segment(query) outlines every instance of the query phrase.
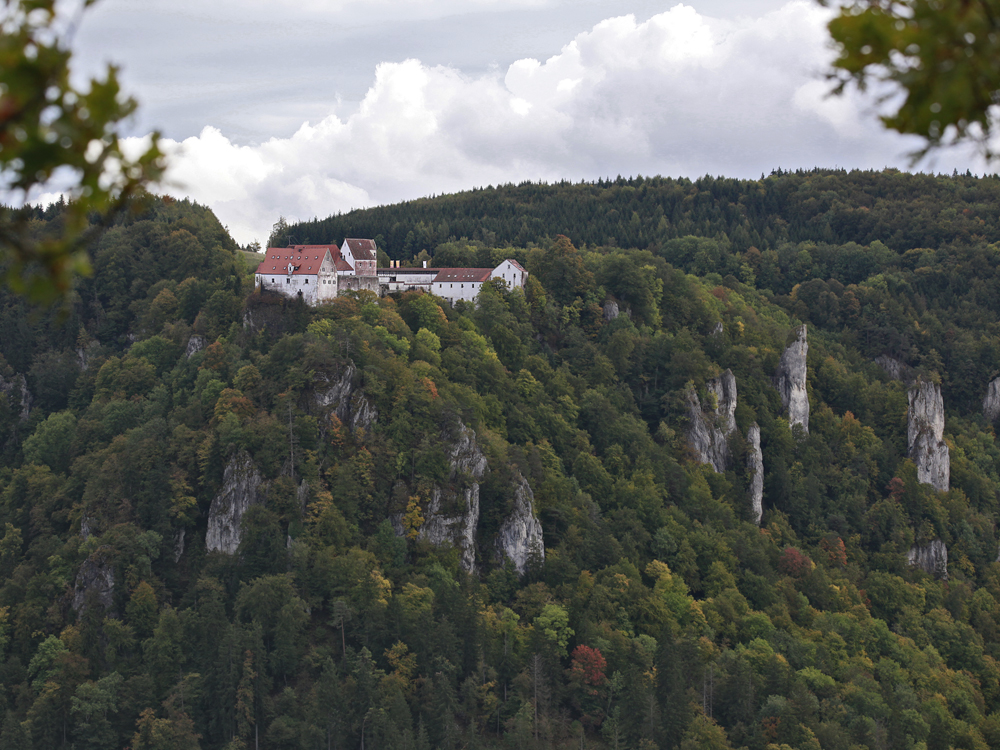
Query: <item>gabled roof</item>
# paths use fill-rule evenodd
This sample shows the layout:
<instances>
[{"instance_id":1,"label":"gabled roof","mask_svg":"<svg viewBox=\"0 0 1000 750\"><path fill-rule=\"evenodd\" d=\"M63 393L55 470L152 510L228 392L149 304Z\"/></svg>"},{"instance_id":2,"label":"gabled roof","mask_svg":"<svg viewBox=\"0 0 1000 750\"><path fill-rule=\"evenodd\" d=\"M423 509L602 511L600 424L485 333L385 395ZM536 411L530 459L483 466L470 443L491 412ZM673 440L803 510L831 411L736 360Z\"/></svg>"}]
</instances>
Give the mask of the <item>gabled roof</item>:
<instances>
[{"instance_id":1,"label":"gabled roof","mask_svg":"<svg viewBox=\"0 0 1000 750\"><path fill-rule=\"evenodd\" d=\"M488 268L441 268L434 280L434 283L454 282L484 282L489 280L493 270Z\"/></svg>"},{"instance_id":2,"label":"gabled roof","mask_svg":"<svg viewBox=\"0 0 1000 750\"><path fill-rule=\"evenodd\" d=\"M336 245L298 245L293 247L279 248L268 248L265 254L265 258L258 267L256 274L288 274L289 265L295 266L292 275L317 275L321 265L328 252L335 261L340 258L340 252Z\"/></svg>"},{"instance_id":3,"label":"gabled roof","mask_svg":"<svg viewBox=\"0 0 1000 750\"><path fill-rule=\"evenodd\" d=\"M515 259L508 258L503 262L508 262L518 270L524 273L528 273ZM503 263L499 264L503 266Z\"/></svg>"},{"instance_id":4,"label":"gabled roof","mask_svg":"<svg viewBox=\"0 0 1000 750\"><path fill-rule=\"evenodd\" d=\"M356 260L366 260L373 261L377 260L377 248L375 242L370 239L363 239L349 238L344 240L343 245L344 249Z\"/></svg>"},{"instance_id":5,"label":"gabled roof","mask_svg":"<svg viewBox=\"0 0 1000 750\"><path fill-rule=\"evenodd\" d=\"M336 270L342 272L353 271L353 267L344 259L338 255L335 261Z\"/></svg>"}]
</instances>

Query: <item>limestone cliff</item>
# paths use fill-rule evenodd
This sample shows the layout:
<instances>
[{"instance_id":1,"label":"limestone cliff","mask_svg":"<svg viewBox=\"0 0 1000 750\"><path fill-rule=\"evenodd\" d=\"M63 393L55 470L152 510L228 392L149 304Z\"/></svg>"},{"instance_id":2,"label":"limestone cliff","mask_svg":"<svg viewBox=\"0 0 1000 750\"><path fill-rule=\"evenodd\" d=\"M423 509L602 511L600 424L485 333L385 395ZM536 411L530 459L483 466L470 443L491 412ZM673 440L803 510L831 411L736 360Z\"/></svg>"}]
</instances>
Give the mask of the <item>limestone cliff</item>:
<instances>
[{"instance_id":1,"label":"limestone cliff","mask_svg":"<svg viewBox=\"0 0 1000 750\"><path fill-rule=\"evenodd\" d=\"M1000 416L1000 376L990 382L988 388L987 393L983 401L983 410L984 418L989 422L995 422Z\"/></svg>"},{"instance_id":2,"label":"limestone cliff","mask_svg":"<svg viewBox=\"0 0 1000 750\"><path fill-rule=\"evenodd\" d=\"M618 303L613 300L606 300L603 305L603 317L606 322L609 322L615 319L619 316L620 312Z\"/></svg>"},{"instance_id":3,"label":"limestone cliff","mask_svg":"<svg viewBox=\"0 0 1000 750\"><path fill-rule=\"evenodd\" d=\"M907 383L912 380L913 370L907 365L901 361L887 355L881 355L873 359L875 363L884 370L891 379Z\"/></svg>"},{"instance_id":4,"label":"limestone cliff","mask_svg":"<svg viewBox=\"0 0 1000 750\"><path fill-rule=\"evenodd\" d=\"M948 580L948 549L942 540L936 539L926 544L913 546L908 554L908 560L911 565L918 567L930 574L944 580Z\"/></svg>"},{"instance_id":5,"label":"limestone cliff","mask_svg":"<svg viewBox=\"0 0 1000 750\"><path fill-rule=\"evenodd\" d=\"M950 482L950 462L948 445L943 441L943 432L945 420L943 403L940 386L926 381L919 381L908 393L909 402L908 417L908 445L909 455L916 463L918 482L933 485L938 491L948 491Z\"/></svg>"},{"instance_id":6,"label":"limestone cliff","mask_svg":"<svg viewBox=\"0 0 1000 750\"><path fill-rule=\"evenodd\" d=\"M533 514L533 493L530 486L519 472L515 479L514 507L511 514L504 521L497 535L495 543L498 560L510 559L519 575L523 575L532 554L538 555L540 560L544 560L545 553L541 522Z\"/></svg>"},{"instance_id":7,"label":"limestone cliff","mask_svg":"<svg viewBox=\"0 0 1000 750\"><path fill-rule=\"evenodd\" d=\"M806 324L799 327L796 340L782 354L774 380L775 385L781 396L783 407L787 411L789 424L792 428L797 424L801 425L804 431L808 434L809 404L806 388L808 343Z\"/></svg>"},{"instance_id":8,"label":"limestone cliff","mask_svg":"<svg viewBox=\"0 0 1000 750\"><path fill-rule=\"evenodd\" d=\"M753 519L759 526L762 516L762 504L764 472L760 440L761 436L760 429L757 423L753 423L747 432L747 473L749 477L749 497Z\"/></svg>"},{"instance_id":9,"label":"limestone cliff","mask_svg":"<svg viewBox=\"0 0 1000 750\"><path fill-rule=\"evenodd\" d=\"M74 590L71 605L74 611L79 615L92 603L100 605L104 610L110 609L112 605L115 582L115 575L113 567L105 560L92 558L85 561L79 570L74 583Z\"/></svg>"},{"instance_id":10,"label":"limestone cliff","mask_svg":"<svg viewBox=\"0 0 1000 750\"><path fill-rule=\"evenodd\" d=\"M709 381L707 385L708 391L715 397L716 405L712 412L705 412L695 391L691 390L687 393L688 413L687 441L698 462L711 464L716 472L722 473L726 470L729 459L728 437L735 429L735 411L737 403L736 382L731 370L726 370L721 376Z\"/></svg>"},{"instance_id":11,"label":"limestone cliff","mask_svg":"<svg viewBox=\"0 0 1000 750\"><path fill-rule=\"evenodd\" d=\"M377 419L378 413L374 406L361 389L355 385L357 370L353 365L349 365L341 372L339 377L331 377L325 374L320 374L315 377L313 386L314 402L318 408L335 413L342 423L353 431L359 428L368 429Z\"/></svg>"},{"instance_id":12,"label":"limestone cliff","mask_svg":"<svg viewBox=\"0 0 1000 750\"><path fill-rule=\"evenodd\" d=\"M207 342L204 336L196 334L190 336L185 349L185 357L188 359L196 353L203 350L205 347Z\"/></svg>"},{"instance_id":13,"label":"limestone cliff","mask_svg":"<svg viewBox=\"0 0 1000 750\"><path fill-rule=\"evenodd\" d=\"M484 476L487 469L487 459L478 446L474 431L459 422L457 433L451 437L447 453L450 466L449 487L443 488L435 485L423 514L424 520L418 531L417 539L427 541L437 546L450 545L460 550L460 563L464 570L473 573L476 569L476 534L480 511L480 489L479 482ZM391 519L397 534L402 536L404 531L401 516L397 515Z\"/></svg>"},{"instance_id":14,"label":"limestone cliff","mask_svg":"<svg viewBox=\"0 0 1000 750\"><path fill-rule=\"evenodd\" d=\"M247 452L241 451L231 459L224 472L223 485L218 494L213 500L210 508L206 538L207 551L218 551L233 555L238 548L241 540L241 523L243 515L251 505L262 503L266 496L266 488L256 466Z\"/></svg>"},{"instance_id":15,"label":"limestone cliff","mask_svg":"<svg viewBox=\"0 0 1000 750\"><path fill-rule=\"evenodd\" d=\"M24 375L18 374L8 379L0 375L0 391L9 399L11 410L19 414L19 421L24 422L28 420L33 402L33 397L28 389Z\"/></svg>"}]
</instances>

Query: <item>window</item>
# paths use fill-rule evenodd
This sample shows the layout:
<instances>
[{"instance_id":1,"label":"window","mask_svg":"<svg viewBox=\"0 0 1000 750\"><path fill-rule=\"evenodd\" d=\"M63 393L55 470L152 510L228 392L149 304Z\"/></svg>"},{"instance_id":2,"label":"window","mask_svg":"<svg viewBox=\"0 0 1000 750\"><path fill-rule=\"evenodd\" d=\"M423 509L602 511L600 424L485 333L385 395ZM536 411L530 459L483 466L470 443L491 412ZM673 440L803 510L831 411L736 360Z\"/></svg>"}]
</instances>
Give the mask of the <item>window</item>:
<instances>
[{"instance_id":1,"label":"window","mask_svg":"<svg viewBox=\"0 0 1000 750\"><path fill-rule=\"evenodd\" d=\"M304 281L305 284L308 284L309 282L309 281L307 277Z\"/></svg>"},{"instance_id":2,"label":"window","mask_svg":"<svg viewBox=\"0 0 1000 750\"><path fill-rule=\"evenodd\" d=\"M286 284L289 284L290 282L290 277L288 278L286 278Z\"/></svg>"},{"instance_id":3,"label":"window","mask_svg":"<svg viewBox=\"0 0 1000 750\"><path fill-rule=\"evenodd\" d=\"M273 277L271 280L271 283L274 283L275 281L275 280Z\"/></svg>"}]
</instances>

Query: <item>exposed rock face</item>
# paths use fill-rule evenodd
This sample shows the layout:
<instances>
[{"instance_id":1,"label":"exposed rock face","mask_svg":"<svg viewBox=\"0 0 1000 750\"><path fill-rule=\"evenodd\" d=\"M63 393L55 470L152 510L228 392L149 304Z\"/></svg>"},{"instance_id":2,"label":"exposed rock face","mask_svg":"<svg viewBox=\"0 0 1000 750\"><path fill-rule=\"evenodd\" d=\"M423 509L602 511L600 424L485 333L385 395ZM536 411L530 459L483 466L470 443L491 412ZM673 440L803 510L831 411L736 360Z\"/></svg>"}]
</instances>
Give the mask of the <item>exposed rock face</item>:
<instances>
[{"instance_id":1,"label":"exposed rock face","mask_svg":"<svg viewBox=\"0 0 1000 750\"><path fill-rule=\"evenodd\" d=\"M689 425L687 431L687 440L698 462L711 464L716 472L723 473L726 469L729 458L727 438L735 429L735 420L734 415L737 403L736 382L731 370L726 370L721 376L708 382L707 389L716 397L716 407L713 413L707 414L703 410L697 395L693 390L688 393Z\"/></svg>"},{"instance_id":2,"label":"exposed rock face","mask_svg":"<svg viewBox=\"0 0 1000 750\"><path fill-rule=\"evenodd\" d=\"M783 352L774 381L777 389L781 395L783 408L787 410L790 428L799 423L808 434L809 406L806 388L807 362L807 329L805 323L799 327L797 339Z\"/></svg>"},{"instance_id":3,"label":"exposed rock face","mask_svg":"<svg viewBox=\"0 0 1000 750\"><path fill-rule=\"evenodd\" d=\"M203 336L195 334L190 337L187 344L185 355L188 359L196 353L203 350L206 344L206 340Z\"/></svg>"},{"instance_id":4,"label":"exposed rock face","mask_svg":"<svg viewBox=\"0 0 1000 750\"><path fill-rule=\"evenodd\" d=\"M175 537L175 541L173 553L173 558L175 563L178 563L183 554L185 549L185 542L186 530L182 527Z\"/></svg>"},{"instance_id":5,"label":"exposed rock face","mask_svg":"<svg viewBox=\"0 0 1000 750\"><path fill-rule=\"evenodd\" d=\"M719 426L724 436L728 437L736 429L735 412L737 405L737 391L735 378L731 370L727 369L720 377L710 380L707 384L707 389L716 397L716 414Z\"/></svg>"},{"instance_id":6,"label":"exposed rock face","mask_svg":"<svg viewBox=\"0 0 1000 750\"><path fill-rule=\"evenodd\" d=\"M606 322L616 319L620 313L618 303L612 300L607 300L603 305L603 317Z\"/></svg>"},{"instance_id":7,"label":"exposed rock face","mask_svg":"<svg viewBox=\"0 0 1000 750\"><path fill-rule=\"evenodd\" d=\"M948 549L942 540L938 539L923 545L914 546L908 553L908 560L910 564L920 568L930 574L944 580L948 580Z\"/></svg>"},{"instance_id":8,"label":"exposed rock face","mask_svg":"<svg viewBox=\"0 0 1000 750\"><path fill-rule=\"evenodd\" d=\"M96 602L105 610L110 609L112 605L115 581L114 569L103 560L99 561L88 559L83 564L78 572L74 586L74 592L71 606L77 614L82 614L90 602Z\"/></svg>"},{"instance_id":9,"label":"exposed rock face","mask_svg":"<svg viewBox=\"0 0 1000 750\"><path fill-rule=\"evenodd\" d=\"M241 541L241 523L243 515L251 505L262 503L265 497L262 479L250 456L244 451L240 451L230 461L225 470L223 485L219 493L213 500L210 508L206 541L206 546L209 551L219 551L229 554L235 553Z\"/></svg>"},{"instance_id":10,"label":"exposed rock face","mask_svg":"<svg viewBox=\"0 0 1000 750\"><path fill-rule=\"evenodd\" d=\"M987 393L983 401L983 412L985 419L989 422L995 422L1000 416L1000 376L991 381L988 387Z\"/></svg>"},{"instance_id":11,"label":"exposed rock face","mask_svg":"<svg viewBox=\"0 0 1000 750\"><path fill-rule=\"evenodd\" d=\"M436 486L424 514L425 520L418 533L418 539L425 539L436 545L451 544L461 551L460 563L467 572L475 572L476 530L479 518L479 482L485 474L488 461L477 445L474 431L460 422L458 436L447 452L451 467L450 482L459 484L458 490L444 490Z\"/></svg>"},{"instance_id":12,"label":"exposed rock face","mask_svg":"<svg viewBox=\"0 0 1000 750\"><path fill-rule=\"evenodd\" d=\"M460 564L467 572L475 572L476 534L480 511L479 499L480 491L479 481L483 478L487 469L487 459L477 445L474 431L459 422L458 434L447 451L450 467L450 488L433 487L427 506L423 510L424 521L420 527L416 538L438 546L450 545L460 550ZM401 514L397 514L390 519L398 537L405 534Z\"/></svg>"},{"instance_id":13,"label":"exposed rock face","mask_svg":"<svg viewBox=\"0 0 1000 750\"><path fill-rule=\"evenodd\" d=\"M533 513L533 493L529 484L521 475L517 473L516 480L514 509L501 526L495 542L498 560L509 559L520 576L524 574L531 555L535 554L544 559L545 551L541 524Z\"/></svg>"},{"instance_id":14,"label":"exposed rock face","mask_svg":"<svg viewBox=\"0 0 1000 750\"><path fill-rule=\"evenodd\" d=\"M336 381L325 375L317 375L314 384L314 399L316 406L327 411L333 411L341 421L353 431L359 428L367 429L377 420L378 414L374 406L361 389L355 387L356 368L352 365L348 365Z\"/></svg>"},{"instance_id":15,"label":"exposed rock face","mask_svg":"<svg viewBox=\"0 0 1000 750\"><path fill-rule=\"evenodd\" d=\"M25 376L18 374L8 380L0 376L0 392L6 395L10 402L12 410L19 411L19 418L21 422L27 421L30 414L33 398L27 387Z\"/></svg>"},{"instance_id":16,"label":"exposed rock face","mask_svg":"<svg viewBox=\"0 0 1000 750\"><path fill-rule=\"evenodd\" d=\"M748 429L747 440L748 445L747 458L747 471L750 478L749 497L754 520L759 526L762 516L762 502L764 473L760 440L761 435L759 425L755 423Z\"/></svg>"},{"instance_id":17,"label":"exposed rock face","mask_svg":"<svg viewBox=\"0 0 1000 750\"><path fill-rule=\"evenodd\" d=\"M724 331L724 327L721 321L714 326L712 333L713 336L717 336L722 335Z\"/></svg>"},{"instance_id":18,"label":"exposed rock face","mask_svg":"<svg viewBox=\"0 0 1000 750\"><path fill-rule=\"evenodd\" d=\"M891 379L903 382L910 382L912 379L912 369L901 361L887 355L881 355L873 361L886 372Z\"/></svg>"},{"instance_id":19,"label":"exposed rock face","mask_svg":"<svg viewBox=\"0 0 1000 750\"><path fill-rule=\"evenodd\" d=\"M918 481L933 486L940 491L948 491L950 482L950 462L948 445L943 441L943 431L945 420L943 402L939 385L920 380L908 393L909 402L908 417L908 444L909 454L916 464Z\"/></svg>"}]
</instances>

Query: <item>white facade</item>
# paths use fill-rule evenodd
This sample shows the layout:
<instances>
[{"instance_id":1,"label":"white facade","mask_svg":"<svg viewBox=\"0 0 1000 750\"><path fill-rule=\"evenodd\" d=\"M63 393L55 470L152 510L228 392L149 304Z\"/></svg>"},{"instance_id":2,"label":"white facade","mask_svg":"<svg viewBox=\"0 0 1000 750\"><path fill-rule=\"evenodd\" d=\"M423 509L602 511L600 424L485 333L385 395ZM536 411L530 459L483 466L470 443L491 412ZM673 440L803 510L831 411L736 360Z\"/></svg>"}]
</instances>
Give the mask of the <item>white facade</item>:
<instances>
[{"instance_id":1,"label":"white facade","mask_svg":"<svg viewBox=\"0 0 1000 750\"><path fill-rule=\"evenodd\" d=\"M432 293L447 300L450 304L454 304L458 301L474 301L484 283L490 279L491 269L474 269L459 268L455 269L441 269L435 278L431 288Z\"/></svg>"},{"instance_id":2,"label":"white facade","mask_svg":"<svg viewBox=\"0 0 1000 750\"><path fill-rule=\"evenodd\" d=\"M294 248L267 248L265 259L259 266L255 275L255 281L259 287L293 298L301 294L305 303L312 306L336 298L338 291L338 284L335 262L329 246L298 246Z\"/></svg>"},{"instance_id":3,"label":"white facade","mask_svg":"<svg viewBox=\"0 0 1000 750\"><path fill-rule=\"evenodd\" d=\"M507 259L494 269L490 278L500 278L507 282L509 289L519 288L523 289L528 273L518 262L511 259Z\"/></svg>"}]
</instances>

